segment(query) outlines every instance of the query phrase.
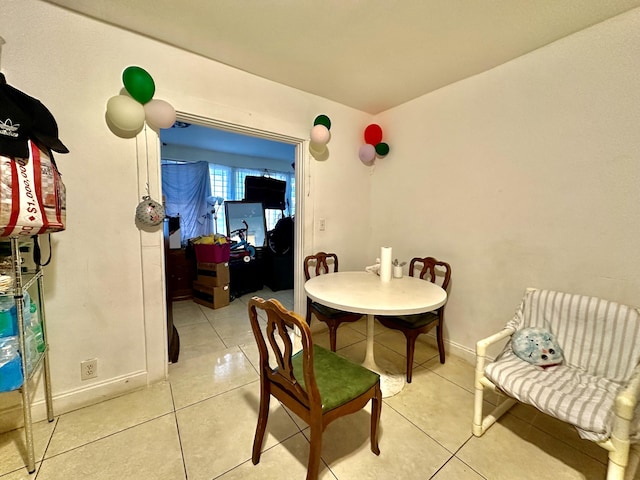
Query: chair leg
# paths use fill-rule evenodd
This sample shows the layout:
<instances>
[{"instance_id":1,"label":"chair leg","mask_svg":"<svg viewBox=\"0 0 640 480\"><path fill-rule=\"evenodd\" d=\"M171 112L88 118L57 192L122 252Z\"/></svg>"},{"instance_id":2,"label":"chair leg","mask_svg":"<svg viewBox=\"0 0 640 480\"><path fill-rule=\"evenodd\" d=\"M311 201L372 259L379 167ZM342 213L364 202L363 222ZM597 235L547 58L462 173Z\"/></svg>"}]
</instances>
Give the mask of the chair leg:
<instances>
[{"instance_id":1,"label":"chair leg","mask_svg":"<svg viewBox=\"0 0 640 480\"><path fill-rule=\"evenodd\" d=\"M443 330L441 327L441 323L437 323L439 324L436 327L436 335L439 353L440 364L444 364L445 362L445 353L443 337Z\"/></svg>"},{"instance_id":2,"label":"chair leg","mask_svg":"<svg viewBox=\"0 0 640 480\"><path fill-rule=\"evenodd\" d=\"M337 346L337 334L338 324L333 322L329 322L328 325L329 329L330 343L330 348L332 352L336 352Z\"/></svg>"},{"instance_id":3,"label":"chair leg","mask_svg":"<svg viewBox=\"0 0 640 480\"><path fill-rule=\"evenodd\" d=\"M379 456L380 452L378 442L378 429L381 413L382 399L382 395L380 387L380 383L376 387L376 391L375 395L372 399L371 416L371 448L372 452Z\"/></svg>"},{"instance_id":4,"label":"chair leg","mask_svg":"<svg viewBox=\"0 0 640 480\"><path fill-rule=\"evenodd\" d=\"M406 373L407 383L411 383L412 379L412 373L414 356L415 346L416 341L418 334L411 332L405 332L406 342L407 340L406 349L407 362Z\"/></svg>"},{"instance_id":5,"label":"chair leg","mask_svg":"<svg viewBox=\"0 0 640 480\"><path fill-rule=\"evenodd\" d=\"M262 446L268 420L270 397L270 392L266 382L261 382L260 400L258 420L254 439L252 457L252 463L255 465L259 463L260 459Z\"/></svg>"},{"instance_id":6,"label":"chair leg","mask_svg":"<svg viewBox=\"0 0 640 480\"><path fill-rule=\"evenodd\" d=\"M310 422L310 445L308 467L306 480L317 480L318 476L321 457L322 437L322 426L321 422L315 421Z\"/></svg>"}]
</instances>

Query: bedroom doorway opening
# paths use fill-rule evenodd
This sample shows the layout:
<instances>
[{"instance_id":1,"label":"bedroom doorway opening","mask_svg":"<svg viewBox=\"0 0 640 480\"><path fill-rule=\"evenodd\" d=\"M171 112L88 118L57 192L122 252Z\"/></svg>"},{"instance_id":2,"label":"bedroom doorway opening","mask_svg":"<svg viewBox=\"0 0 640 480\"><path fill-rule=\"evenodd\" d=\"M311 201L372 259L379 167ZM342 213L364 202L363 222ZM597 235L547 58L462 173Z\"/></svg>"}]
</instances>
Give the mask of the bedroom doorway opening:
<instances>
[{"instance_id":1,"label":"bedroom doorway opening","mask_svg":"<svg viewBox=\"0 0 640 480\"><path fill-rule=\"evenodd\" d=\"M211 203L190 214L192 224L201 227L200 232L228 234L226 212L229 204L246 199L245 177L263 177L287 184L283 208L264 209L266 232L259 256L264 287L275 291L292 287L293 309L300 311L303 297L300 293L304 280L301 268L303 253L303 222L294 219L303 218L304 197L298 193L304 191L303 139L186 114L178 114L178 120L173 128L160 130L160 167L163 180L163 197L166 197L164 184L165 166L206 161L205 170L208 175ZM173 249L169 249L167 237L165 240L165 285L167 296L168 349L171 357L171 308L173 300L188 298L192 293L191 281L195 274L184 271L184 265L176 271L171 259L184 257L176 246L174 235ZM291 249L270 243L274 229L285 221L292 226ZM236 295L246 293L256 286L248 285L239 285L236 274L232 292ZM197 235L197 229L192 229L180 239L179 248L185 249L185 239ZM173 210L167 201L167 216L181 214L185 206ZM215 198L223 200L216 208Z\"/></svg>"}]
</instances>

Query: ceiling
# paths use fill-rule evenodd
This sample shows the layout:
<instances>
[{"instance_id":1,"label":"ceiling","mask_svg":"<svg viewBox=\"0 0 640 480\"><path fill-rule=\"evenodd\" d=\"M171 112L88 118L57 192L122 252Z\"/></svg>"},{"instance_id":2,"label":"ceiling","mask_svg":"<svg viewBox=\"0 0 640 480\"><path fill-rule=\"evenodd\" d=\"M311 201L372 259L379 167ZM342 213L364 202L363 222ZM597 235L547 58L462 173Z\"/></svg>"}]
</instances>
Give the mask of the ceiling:
<instances>
[{"instance_id":1,"label":"ceiling","mask_svg":"<svg viewBox=\"0 0 640 480\"><path fill-rule=\"evenodd\" d=\"M287 166L295 161L295 145L242 134L199 125L176 122L174 128L160 129L160 140L164 146L193 147L202 149L247 156L271 159L285 162Z\"/></svg>"},{"instance_id":2,"label":"ceiling","mask_svg":"<svg viewBox=\"0 0 640 480\"><path fill-rule=\"evenodd\" d=\"M340 103L373 114L378 113L465 78L483 72L554 41L640 5L640 0L291 0L191 0L183 2L172 0L48 0L49 2L144 35L245 71Z\"/></svg>"}]
</instances>

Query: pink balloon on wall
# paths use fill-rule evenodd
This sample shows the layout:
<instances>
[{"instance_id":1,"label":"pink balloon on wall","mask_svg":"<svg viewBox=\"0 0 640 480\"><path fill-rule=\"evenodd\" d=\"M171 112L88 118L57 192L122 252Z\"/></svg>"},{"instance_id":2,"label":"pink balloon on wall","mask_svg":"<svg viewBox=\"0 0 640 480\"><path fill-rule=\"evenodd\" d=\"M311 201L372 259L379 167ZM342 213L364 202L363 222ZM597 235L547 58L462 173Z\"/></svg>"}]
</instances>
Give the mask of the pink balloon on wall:
<instances>
[{"instance_id":1,"label":"pink balloon on wall","mask_svg":"<svg viewBox=\"0 0 640 480\"><path fill-rule=\"evenodd\" d=\"M359 157L363 164L370 166L375 159L376 154L375 147L370 144L363 144L359 150Z\"/></svg>"},{"instance_id":2,"label":"pink balloon on wall","mask_svg":"<svg viewBox=\"0 0 640 480\"><path fill-rule=\"evenodd\" d=\"M311 130L310 136L311 142L319 145L323 145L327 143L330 139L330 133L326 126L322 125L323 124L319 124L314 126Z\"/></svg>"},{"instance_id":3,"label":"pink balloon on wall","mask_svg":"<svg viewBox=\"0 0 640 480\"><path fill-rule=\"evenodd\" d=\"M174 108L166 101L159 99L153 99L144 104L145 117L146 121L150 127L158 129L161 128L169 128L176 122L176 113Z\"/></svg>"}]
</instances>

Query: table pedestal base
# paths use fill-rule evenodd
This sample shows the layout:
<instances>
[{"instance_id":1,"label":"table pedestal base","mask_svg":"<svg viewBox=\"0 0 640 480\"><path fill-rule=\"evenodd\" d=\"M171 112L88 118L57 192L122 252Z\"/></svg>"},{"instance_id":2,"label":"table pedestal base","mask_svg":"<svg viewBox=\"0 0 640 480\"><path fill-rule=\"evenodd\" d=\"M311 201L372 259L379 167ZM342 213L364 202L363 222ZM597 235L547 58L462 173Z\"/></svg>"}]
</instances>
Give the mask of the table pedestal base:
<instances>
[{"instance_id":1,"label":"table pedestal base","mask_svg":"<svg viewBox=\"0 0 640 480\"><path fill-rule=\"evenodd\" d=\"M364 367L379 374L380 378L382 397L385 398L395 395L401 391L405 385L405 379L404 375L393 374L385 370L376 364L374 356L374 315L368 313L367 318L367 341L365 358L362 364Z\"/></svg>"}]
</instances>

